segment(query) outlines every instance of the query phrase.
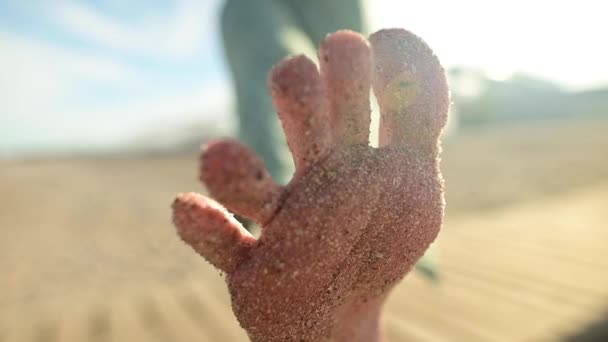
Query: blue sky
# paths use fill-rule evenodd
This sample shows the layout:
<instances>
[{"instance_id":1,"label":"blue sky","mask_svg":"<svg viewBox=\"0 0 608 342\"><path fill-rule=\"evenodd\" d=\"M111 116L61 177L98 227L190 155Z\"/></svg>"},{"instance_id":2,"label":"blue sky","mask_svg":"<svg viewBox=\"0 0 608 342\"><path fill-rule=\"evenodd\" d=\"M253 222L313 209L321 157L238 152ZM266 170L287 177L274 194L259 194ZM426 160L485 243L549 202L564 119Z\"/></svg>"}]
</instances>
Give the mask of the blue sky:
<instances>
[{"instance_id":1,"label":"blue sky","mask_svg":"<svg viewBox=\"0 0 608 342\"><path fill-rule=\"evenodd\" d=\"M164 125L170 120L183 121L201 119L218 105L225 106L229 90L228 78L222 55L220 38L216 28L220 1L163 1L150 2L142 1L0 1L0 8L0 85L0 150L7 152L21 149L58 148L77 145L82 148L120 144L133 138L138 132ZM205 98L212 99L205 104Z\"/></svg>"},{"instance_id":2,"label":"blue sky","mask_svg":"<svg viewBox=\"0 0 608 342\"><path fill-rule=\"evenodd\" d=\"M177 126L207 119L224 120L232 117L232 94L218 30L218 14L223 0L163 0L153 1L91 0L87 1L49 0L0 0L0 156L33 150L105 148L118 147L143 134L171 126ZM369 20L372 30L384 27L405 27L419 34L430 44L446 66L464 65L482 69L495 79L506 78L516 72L523 72L549 79L569 89L581 89L608 84L608 51L604 42L608 26L605 20L606 6L602 1L580 0L576 2L535 0L488 1L466 0L451 2L435 0L418 1L377 0L367 3Z\"/></svg>"}]
</instances>

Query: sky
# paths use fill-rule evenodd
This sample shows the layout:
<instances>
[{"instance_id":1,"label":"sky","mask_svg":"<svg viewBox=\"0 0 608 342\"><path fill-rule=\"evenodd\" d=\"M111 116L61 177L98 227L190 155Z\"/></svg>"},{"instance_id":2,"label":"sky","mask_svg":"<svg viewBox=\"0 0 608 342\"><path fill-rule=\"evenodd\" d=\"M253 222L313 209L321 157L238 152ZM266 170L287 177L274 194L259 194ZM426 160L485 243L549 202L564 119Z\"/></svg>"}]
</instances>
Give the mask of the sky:
<instances>
[{"instance_id":1,"label":"sky","mask_svg":"<svg viewBox=\"0 0 608 342\"><path fill-rule=\"evenodd\" d=\"M0 0L0 158L34 151L106 149L119 148L143 135L170 127L212 119L231 123L233 109L230 79L224 59L218 26L222 0L164 0L152 1L92 0L86 1ZM556 82L567 89L576 90L608 85L608 49L603 41L608 30L608 25L604 19L606 8L602 1L545 1L541 0L479 1L469 0L449 1L427 0L423 1L373 0L366 5L370 28L405 27L424 37L446 67L467 66L483 70L492 78L504 79L516 72L524 72ZM171 143L175 136L159 134L157 143Z\"/></svg>"}]
</instances>

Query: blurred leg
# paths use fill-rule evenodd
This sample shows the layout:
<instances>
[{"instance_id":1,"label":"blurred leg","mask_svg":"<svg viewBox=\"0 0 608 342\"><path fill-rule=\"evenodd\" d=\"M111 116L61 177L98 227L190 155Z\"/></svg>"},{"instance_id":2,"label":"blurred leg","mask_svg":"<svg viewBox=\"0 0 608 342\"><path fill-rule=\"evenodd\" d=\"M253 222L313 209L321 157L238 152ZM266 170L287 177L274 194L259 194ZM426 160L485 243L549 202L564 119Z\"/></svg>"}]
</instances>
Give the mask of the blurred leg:
<instances>
[{"instance_id":1,"label":"blurred leg","mask_svg":"<svg viewBox=\"0 0 608 342\"><path fill-rule=\"evenodd\" d=\"M222 31L225 50L234 81L237 98L237 108L239 119L239 138L261 156L274 179L280 183L285 183L293 172L293 164L287 153L284 135L277 119L266 86L267 75L272 66L281 59L291 54L302 53L314 54L310 39L316 47L327 33L346 28L361 32L364 28L360 0L270 0L262 1L240 0L228 0L222 14Z\"/></svg>"},{"instance_id":2,"label":"blurred leg","mask_svg":"<svg viewBox=\"0 0 608 342\"><path fill-rule=\"evenodd\" d=\"M344 29L352 30L367 35L362 0L284 0L293 10L301 24L303 29L313 42L317 47L327 34Z\"/></svg>"},{"instance_id":3,"label":"blurred leg","mask_svg":"<svg viewBox=\"0 0 608 342\"><path fill-rule=\"evenodd\" d=\"M237 99L237 108L239 120L239 139L256 151L262 158L273 178L280 183L285 183L293 172L293 164L287 150L284 134L280 127L267 87L268 74L274 64L289 54L300 53L310 45L299 29L290 9L280 0L257 1L245 0L228 0L222 14L222 31L225 50L234 81Z\"/></svg>"}]
</instances>

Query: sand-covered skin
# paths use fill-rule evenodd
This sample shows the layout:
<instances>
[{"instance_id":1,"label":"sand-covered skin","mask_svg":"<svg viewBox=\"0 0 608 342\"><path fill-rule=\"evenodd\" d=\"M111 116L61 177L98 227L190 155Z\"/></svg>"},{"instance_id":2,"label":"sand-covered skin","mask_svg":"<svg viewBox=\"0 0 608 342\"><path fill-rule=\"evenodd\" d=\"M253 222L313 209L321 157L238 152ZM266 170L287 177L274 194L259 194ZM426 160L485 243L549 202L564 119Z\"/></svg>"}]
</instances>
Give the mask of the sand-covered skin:
<instances>
[{"instance_id":1,"label":"sand-covered skin","mask_svg":"<svg viewBox=\"0 0 608 342\"><path fill-rule=\"evenodd\" d=\"M262 234L257 241L212 201L196 194L181 194L174 203L174 221L183 240L214 265L226 273L234 314L253 342L292 341L383 341L380 318L382 304L389 290L410 270L439 232L443 215L443 184L439 169L439 137L446 120L449 100L444 71L428 46L419 38L404 29L381 30L370 37L371 46L364 37L349 31L340 31L328 36L321 45L319 55L321 75L309 59L299 56L280 62L270 73L269 87L295 161L296 172L291 182L283 188L272 182L260 161L250 150L233 141L216 142L202 152L201 178L212 195L230 211L253 219L264 225ZM380 149L368 146L370 108L368 92L372 84L381 110Z\"/></svg>"}]
</instances>

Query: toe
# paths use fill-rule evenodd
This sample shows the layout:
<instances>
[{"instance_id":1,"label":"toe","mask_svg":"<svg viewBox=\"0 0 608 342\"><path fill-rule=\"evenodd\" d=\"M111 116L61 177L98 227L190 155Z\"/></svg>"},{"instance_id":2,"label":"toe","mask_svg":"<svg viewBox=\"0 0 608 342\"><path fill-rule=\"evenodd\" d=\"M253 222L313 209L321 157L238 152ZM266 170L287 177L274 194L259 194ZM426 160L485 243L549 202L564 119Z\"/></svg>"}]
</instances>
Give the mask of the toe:
<instances>
[{"instance_id":1,"label":"toe","mask_svg":"<svg viewBox=\"0 0 608 342\"><path fill-rule=\"evenodd\" d=\"M331 137L327 115L327 108L323 88L318 71L314 63L304 56L297 56L282 61L274 67L270 74L269 85L275 106L284 129L289 147L292 153L296 170L295 178L302 174L314 163L325 156L331 148Z\"/></svg>"},{"instance_id":2,"label":"toe","mask_svg":"<svg viewBox=\"0 0 608 342\"><path fill-rule=\"evenodd\" d=\"M206 186L212 197L221 203L231 211L262 224L273 214L276 208L282 188L272 180L261 159L250 149L234 140L221 140L209 144L204 149L201 156L200 179Z\"/></svg>"},{"instance_id":3,"label":"toe","mask_svg":"<svg viewBox=\"0 0 608 342\"><path fill-rule=\"evenodd\" d=\"M195 250L217 268L227 273L233 272L239 264L248 257L250 249L254 246L256 239L250 234L223 208L217 203L198 194L193 193L179 194L173 204L173 220L181 238Z\"/></svg>"},{"instance_id":4,"label":"toe","mask_svg":"<svg viewBox=\"0 0 608 342\"><path fill-rule=\"evenodd\" d=\"M441 131L447 119L447 113L449 105L449 95L445 73L437 58L427 44L418 37L410 32L402 29L386 29L374 33L370 38L374 63L373 88L381 110L380 131L380 145L407 143L405 144L436 143Z\"/></svg>"},{"instance_id":5,"label":"toe","mask_svg":"<svg viewBox=\"0 0 608 342\"><path fill-rule=\"evenodd\" d=\"M358 33L344 30L328 35L321 45L319 52L319 57L322 77L325 85L328 99L330 120L336 143L343 144L368 144L369 130L371 118L371 112L369 99L371 83L371 55L369 45L366 39Z\"/></svg>"}]
</instances>

